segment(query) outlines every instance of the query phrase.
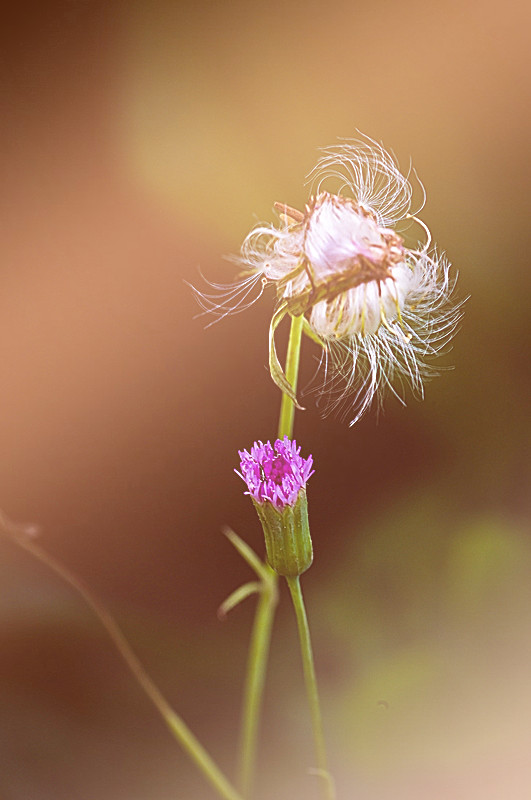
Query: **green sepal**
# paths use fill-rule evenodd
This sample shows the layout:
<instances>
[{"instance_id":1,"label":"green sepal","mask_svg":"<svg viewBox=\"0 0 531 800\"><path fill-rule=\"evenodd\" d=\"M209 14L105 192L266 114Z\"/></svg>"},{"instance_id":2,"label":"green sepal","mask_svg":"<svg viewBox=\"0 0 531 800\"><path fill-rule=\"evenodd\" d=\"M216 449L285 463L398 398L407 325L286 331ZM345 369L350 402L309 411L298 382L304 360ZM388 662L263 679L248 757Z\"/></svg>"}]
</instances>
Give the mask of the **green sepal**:
<instances>
[{"instance_id":1,"label":"green sepal","mask_svg":"<svg viewBox=\"0 0 531 800\"><path fill-rule=\"evenodd\" d=\"M252 499L263 528L266 546L267 560L272 569L280 575L291 577L300 575L311 566L313 559L313 550L309 527L306 491L301 489L294 505L285 507L282 511L278 511L268 500L261 504Z\"/></svg>"}]
</instances>

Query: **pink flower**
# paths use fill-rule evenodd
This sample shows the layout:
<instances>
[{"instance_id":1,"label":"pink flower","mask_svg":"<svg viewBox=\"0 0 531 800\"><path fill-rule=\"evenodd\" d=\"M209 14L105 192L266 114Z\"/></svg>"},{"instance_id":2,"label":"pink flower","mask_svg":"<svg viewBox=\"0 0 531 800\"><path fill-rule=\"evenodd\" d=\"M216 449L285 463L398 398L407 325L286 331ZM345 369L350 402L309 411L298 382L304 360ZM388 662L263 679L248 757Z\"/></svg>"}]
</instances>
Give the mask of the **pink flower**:
<instances>
[{"instance_id":1,"label":"pink flower","mask_svg":"<svg viewBox=\"0 0 531 800\"><path fill-rule=\"evenodd\" d=\"M285 437L275 441L273 445L268 441L264 444L260 441L254 443L250 451L239 451L241 472L236 472L247 483L248 493L258 504L270 503L280 512L286 507L295 505L301 489L304 489L309 478L313 473L312 467L313 459L311 455L306 459L300 457L300 449L295 442Z\"/></svg>"}]
</instances>

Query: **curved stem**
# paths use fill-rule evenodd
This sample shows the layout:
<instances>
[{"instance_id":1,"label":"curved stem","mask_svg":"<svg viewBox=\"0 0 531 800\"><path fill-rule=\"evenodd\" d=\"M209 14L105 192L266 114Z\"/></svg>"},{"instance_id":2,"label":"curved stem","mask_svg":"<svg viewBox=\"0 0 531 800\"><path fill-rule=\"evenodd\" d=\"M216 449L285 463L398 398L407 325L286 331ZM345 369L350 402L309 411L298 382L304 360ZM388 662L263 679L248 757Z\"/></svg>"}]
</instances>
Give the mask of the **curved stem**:
<instances>
[{"instance_id":1,"label":"curved stem","mask_svg":"<svg viewBox=\"0 0 531 800\"><path fill-rule=\"evenodd\" d=\"M299 577L286 577L291 595L297 620L306 689L311 714L317 765L317 773L323 780L323 794L326 800L334 800L335 792L331 776L328 770L328 765L317 684L310 634Z\"/></svg>"},{"instance_id":2,"label":"curved stem","mask_svg":"<svg viewBox=\"0 0 531 800\"><path fill-rule=\"evenodd\" d=\"M1 515L0 520L0 528L9 538L43 563L80 594L98 618L137 682L163 718L174 737L210 783L224 800L244 800L224 775L182 719L172 708L147 673L112 616L105 607L80 580L61 563L32 541L26 533Z\"/></svg>"},{"instance_id":3,"label":"curved stem","mask_svg":"<svg viewBox=\"0 0 531 800\"><path fill-rule=\"evenodd\" d=\"M239 785L245 800L251 798L255 769L259 721L262 702L273 621L277 600L278 575L266 564L269 576L269 588L262 590L256 611L249 650L243 706L239 764ZM291 326L287 350L285 375L295 392L297 387L301 340L303 325L303 316L291 318ZM283 393L279 418L278 437L293 436L295 406L287 395Z\"/></svg>"}]
</instances>

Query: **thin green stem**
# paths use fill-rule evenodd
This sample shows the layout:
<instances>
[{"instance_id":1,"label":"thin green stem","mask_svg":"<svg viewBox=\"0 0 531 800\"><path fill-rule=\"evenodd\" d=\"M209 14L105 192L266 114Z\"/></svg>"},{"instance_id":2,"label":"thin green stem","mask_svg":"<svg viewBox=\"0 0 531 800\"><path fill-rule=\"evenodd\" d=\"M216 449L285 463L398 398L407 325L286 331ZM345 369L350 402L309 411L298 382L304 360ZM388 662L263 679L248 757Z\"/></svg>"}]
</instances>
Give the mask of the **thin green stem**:
<instances>
[{"instance_id":1,"label":"thin green stem","mask_svg":"<svg viewBox=\"0 0 531 800\"><path fill-rule=\"evenodd\" d=\"M24 532L0 514L0 530L7 534L9 538L42 562L82 596L85 601L99 619L129 669L139 685L161 715L174 737L210 783L224 800L244 800L224 775L185 723L171 707L147 673L112 616L105 607L80 580L61 563L32 541Z\"/></svg>"},{"instance_id":2,"label":"thin green stem","mask_svg":"<svg viewBox=\"0 0 531 800\"><path fill-rule=\"evenodd\" d=\"M304 318L303 315L296 317L291 317L291 325L288 344L285 370L286 378L296 393L297 388L300 354L300 349ZM284 436L293 437L293 432L295 407L289 396L283 393L282 397L278 430L278 437L282 439Z\"/></svg>"},{"instance_id":3,"label":"thin green stem","mask_svg":"<svg viewBox=\"0 0 531 800\"><path fill-rule=\"evenodd\" d=\"M323 779L323 796L328 800L335 800L335 794L333 782L329 772L317 684L309 627L300 583L299 576L286 578L291 595L297 620L306 689L311 714L317 765L316 773Z\"/></svg>"},{"instance_id":4,"label":"thin green stem","mask_svg":"<svg viewBox=\"0 0 531 800\"><path fill-rule=\"evenodd\" d=\"M259 723L274 615L277 602L278 585L278 575L266 564L269 576L268 587L262 589L255 616L248 658L243 706L239 764L239 787L245 799L249 800L252 793L255 769ZM291 326L287 350L285 374L294 391L296 391L299 365L303 317L291 317ZM278 438L293 437L294 414L295 410L293 402L287 395L283 394L281 404L278 429Z\"/></svg>"},{"instance_id":5,"label":"thin green stem","mask_svg":"<svg viewBox=\"0 0 531 800\"><path fill-rule=\"evenodd\" d=\"M252 790L256 759L259 720L266 674L272 627L277 600L277 584L276 575L270 567L266 565L269 576L267 582L263 581L254 621L248 659L240 748L239 785L244 798L249 798Z\"/></svg>"}]
</instances>

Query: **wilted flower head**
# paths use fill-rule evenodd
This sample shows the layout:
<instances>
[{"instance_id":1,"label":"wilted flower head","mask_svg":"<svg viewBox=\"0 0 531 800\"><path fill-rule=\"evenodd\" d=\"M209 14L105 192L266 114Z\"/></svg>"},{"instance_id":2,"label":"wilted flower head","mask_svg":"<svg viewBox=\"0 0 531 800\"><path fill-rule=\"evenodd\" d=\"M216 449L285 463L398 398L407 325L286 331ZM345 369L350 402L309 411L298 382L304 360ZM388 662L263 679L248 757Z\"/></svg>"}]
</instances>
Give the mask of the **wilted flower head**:
<instances>
[{"instance_id":1,"label":"wilted flower head","mask_svg":"<svg viewBox=\"0 0 531 800\"><path fill-rule=\"evenodd\" d=\"M304 489L309 478L313 473L312 467L313 459L311 455L306 459L300 456L300 447L286 436L283 440L277 439L272 446L269 441L264 444L260 441L254 443L249 453L247 450L239 451L241 473L237 472L247 484L249 494L256 503L263 504L268 502L281 512L286 506L295 504L301 490Z\"/></svg>"},{"instance_id":2,"label":"wilted flower head","mask_svg":"<svg viewBox=\"0 0 531 800\"><path fill-rule=\"evenodd\" d=\"M293 391L286 380L276 354L273 334L284 315L304 316L305 332L323 347L324 380L320 392L328 397L327 410L343 405L347 397L356 421L386 386L400 399L403 382L409 383L415 393L422 395L423 381L435 372L425 359L436 355L450 340L462 312L448 302L455 282L449 279L449 265L445 258L429 251L430 237L427 227L411 213L412 187L390 154L373 141L348 141L325 149L311 175L314 191L303 212L276 202L281 224L256 226L245 239L238 262L243 268L241 279L232 287L217 287L221 294L199 296L204 308L220 316L249 307L269 284L276 288L278 305L270 327L270 366L273 380L297 402ZM427 239L425 246L407 247L398 229L405 221L418 223ZM335 194L324 189L327 182L337 184Z\"/></svg>"},{"instance_id":3,"label":"wilted flower head","mask_svg":"<svg viewBox=\"0 0 531 800\"><path fill-rule=\"evenodd\" d=\"M268 562L278 574L289 576L301 575L312 564L313 551L309 528L306 489L306 483L313 472L312 468L313 460L311 455L306 459L300 456L300 447L286 436L271 443L255 442L250 452L246 450L239 451L241 472L237 472L245 482L263 528Z\"/></svg>"}]
</instances>

